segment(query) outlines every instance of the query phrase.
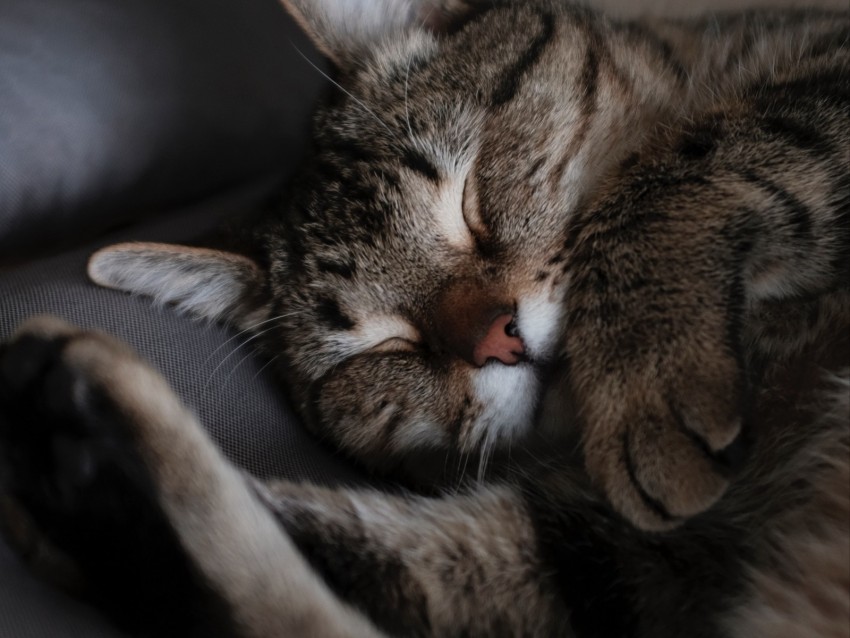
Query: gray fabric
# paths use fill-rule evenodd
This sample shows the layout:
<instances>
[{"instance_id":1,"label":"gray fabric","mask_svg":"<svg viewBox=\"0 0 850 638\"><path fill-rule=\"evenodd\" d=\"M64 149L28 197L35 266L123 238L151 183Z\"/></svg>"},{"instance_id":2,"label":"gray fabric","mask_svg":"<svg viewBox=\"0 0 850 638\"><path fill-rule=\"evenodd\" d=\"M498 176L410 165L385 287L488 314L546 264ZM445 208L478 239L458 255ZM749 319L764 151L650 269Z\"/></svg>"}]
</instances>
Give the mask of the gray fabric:
<instances>
[{"instance_id":1,"label":"gray fabric","mask_svg":"<svg viewBox=\"0 0 850 638\"><path fill-rule=\"evenodd\" d=\"M98 288L86 280L84 266L95 245L52 258L43 260L12 270L0 271L0 339L4 339L23 318L38 313L53 313L81 326L101 328L130 343L164 374L178 393L193 409L229 458L258 475L312 480L323 483L358 483L364 480L358 472L305 433L289 409L277 384L270 376L263 360L251 353L250 344L221 326L193 321L165 307L154 307L149 300ZM100 618L90 610L33 580L7 548L0 546L0 636L40 638L74 636L111 636ZM153 225L99 241L100 245L123 239L180 241L215 224L218 219L253 206L263 192L243 192L193 209Z\"/></svg>"},{"instance_id":2,"label":"gray fabric","mask_svg":"<svg viewBox=\"0 0 850 638\"><path fill-rule=\"evenodd\" d=\"M95 610L51 589L33 578L4 544L0 543L0 636L7 638L119 638L124 636L106 622Z\"/></svg>"},{"instance_id":3,"label":"gray fabric","mask_svg":"<svg viewBox=\"0 0 850 638\"><path fill-rule=\"evenodd\" d=\"M276 0L0 0L0 264L60 242L68 243L130 219L209 196L263 173L283 174L300 155L313 100L323 79L298 53L316 54Z\"/></svg>"}]
</instances>

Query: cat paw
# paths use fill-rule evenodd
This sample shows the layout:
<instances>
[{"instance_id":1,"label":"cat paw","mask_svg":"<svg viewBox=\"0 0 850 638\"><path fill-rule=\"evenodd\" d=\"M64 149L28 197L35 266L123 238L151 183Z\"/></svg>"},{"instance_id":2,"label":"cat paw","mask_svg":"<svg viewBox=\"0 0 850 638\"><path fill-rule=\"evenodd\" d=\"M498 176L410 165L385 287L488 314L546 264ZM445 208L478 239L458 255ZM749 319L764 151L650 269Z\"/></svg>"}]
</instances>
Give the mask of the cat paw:
<instances>
[{"instance_id":1,"label":"cat paw","mask_svg":"<svg viewBox=\"0 0 850 638\"><path fill-rule=\"evenodd\" d=\"M164 471L158 474L145 443L158 431L163 449L180 447L157 427L185 417L180 403L162 378L123 344L101 333L80 331L56 319L45 317L26 321L9 343L0 346L0 516L6 517L0 527L27 563L54 583L69 584L131 635L170 636L209 635L199 610L209 615L209 592L180 541L160 500L162 476L180 473ZM183 446L180 467L185 468L195 449L193 439Z\"/></svg>"},{"instance_id":2,"label":"cat paw","mask_svg":"<svg viewBox=\"0 0 850 638\"><path fill-rule=\"evenodd\" d=\"M25 322L10 342L0 347L0 489L5 497L31 518L38 532L75 557L97 548L97 543L115 527L128 521L132 500L145 491L146 476L141 462L134 450L122 409L106 390L105 384L110 376L121 374L121 362L132 356L124 347L104 335L80 331L54 318L40 317Z\"/></svg>"},{"instance_id":3,"label":"cat paw","mask_svg":"<svg viewBox=\"0 0 850 638\"><path fill-rule=\"evenodd\" d=\"M748 443L742 425L741 397L743 393L741 377L736 363L731 358L713 366L714 374L705 373L706 367L688 367L689 372L660 379L655 375L638 373L626 376L631 381L600 388L586 404L586 414L591 415L583 439L585 460L589 475L600 485L614 507L639 528L652 531L670 529L708 509L721 498L747 455Z\"/></svg>"}]
</instances>

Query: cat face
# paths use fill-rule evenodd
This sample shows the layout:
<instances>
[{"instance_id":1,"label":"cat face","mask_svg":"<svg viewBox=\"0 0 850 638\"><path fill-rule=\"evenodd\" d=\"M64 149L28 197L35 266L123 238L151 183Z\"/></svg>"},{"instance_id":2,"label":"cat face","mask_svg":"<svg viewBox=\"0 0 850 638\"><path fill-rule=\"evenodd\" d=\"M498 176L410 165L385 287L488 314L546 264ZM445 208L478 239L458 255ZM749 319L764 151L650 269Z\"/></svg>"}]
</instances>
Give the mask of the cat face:
<instances>
[{"instance_id":1,"label":"cat face","mask_svg":"<svg viewBox=\"0 0 850 638\"><path fill-rule=\"evenodd\" d=\"M416 29L383 45L340 77L340 85L316 118L315 147L284 218L270 234L272 313L280 318L271 349L285 352L287 377L296 385L301 406L324 426L357 430L381 428L387 432L389 451L395 448L394 434L424 447L457 445L466 450L520 435L532 425L547 371L556 360L563 322L565 203L553 199L545 180L551 98L516 100L527 58L555 26L536 12L516 9L490 12L449 37Z\"/></svg>"},{"instance_id":2,"label":"cat face","mask_svg":"<svg viewBox=\"0 0 850 638\"><path fill-rule=\"evenodd\" d=\"M209 317L225 317L260 332L300 410L314 429L363 460L386 463L416 448L478 453L517 439L534 427L552 372L557 372L564 332L570 217L638 138L652 98L623 100L622 77L610 69L627 64L613 57L628 54L602 46L610 28L579 9L549 2L481 3L446 1L360 3L291 1L290 8L335 66L333 89L314 119L313 150L293 184L289 205L261 229L258 240L267 250L268 273L197 251L184 258L146 245L108 250L92 258L90 274L99 283L154 295ZM664 91L648 85L657 103L671 103ZM641 65L631 63L631 73L640 75Z\"/></svg>"}]
</instances>

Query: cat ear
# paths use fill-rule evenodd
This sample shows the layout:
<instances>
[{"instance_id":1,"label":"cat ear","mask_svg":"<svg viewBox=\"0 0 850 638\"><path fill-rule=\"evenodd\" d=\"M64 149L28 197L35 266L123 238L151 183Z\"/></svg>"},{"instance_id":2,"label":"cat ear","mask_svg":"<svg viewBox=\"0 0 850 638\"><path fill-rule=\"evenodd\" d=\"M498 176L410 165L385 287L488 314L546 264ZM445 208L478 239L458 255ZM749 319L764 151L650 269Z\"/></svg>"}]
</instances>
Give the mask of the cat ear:
<instances>
[{"instance_id":1,"label":"cat ear","mask_svg":"<svg viewBox=\"0 0 850 638\"><path fill-rule=\"evenodd\" d=\"M387 35L412 27L418 27L438 31L447 28L468 13L477 5L483 4L484 0L282 0L285 7L313 41L317 48L337 66L344 66L360 50L367 49Z\"/></svg>"},{"instance_id":2,"label":"cat ear","mask_svg":"<svg viewBox=\"0 0 850 638\"><path fill-rule=\"evenodd\" d=\"M268 316L268 310L262 298L265 288L265 275L256 263L244 256L217 250L166 244L140 242L119 244L106 247L93 254L88 262L88 274L92 281L102 286L152 297L158 302L171 304L180 309L203 318L228 321L242 328L249 328Z\"/></svg>"}]
</instances>

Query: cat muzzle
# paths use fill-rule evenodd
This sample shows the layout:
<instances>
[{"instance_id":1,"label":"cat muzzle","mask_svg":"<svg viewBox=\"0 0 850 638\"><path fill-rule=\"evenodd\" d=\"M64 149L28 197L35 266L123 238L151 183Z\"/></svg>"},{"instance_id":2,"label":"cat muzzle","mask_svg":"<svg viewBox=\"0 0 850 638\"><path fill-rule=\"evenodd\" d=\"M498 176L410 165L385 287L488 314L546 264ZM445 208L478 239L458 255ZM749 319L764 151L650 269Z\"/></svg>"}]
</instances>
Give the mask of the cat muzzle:
<instances>
[{"instance_id":1,"label":"cat muzzle","mask_svg":"<svg viewBox=\"0 0 850 638\"><path fill-rule=\"evenodd\" d=\"M513 302L494 297L488 290L488 286L477 279L462 279L447 286L436 301L432 317L429 339L437 350L459 358L476 367L481 367L493 359L505 365L515 365L525 360L525 346L517 328Z\"/></svg>"}]
</instances>

